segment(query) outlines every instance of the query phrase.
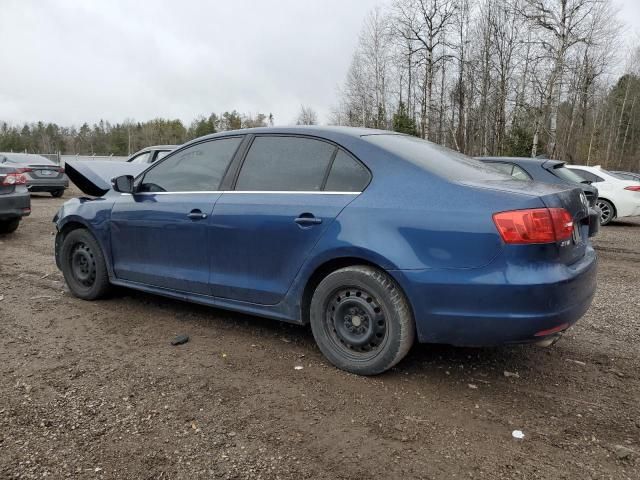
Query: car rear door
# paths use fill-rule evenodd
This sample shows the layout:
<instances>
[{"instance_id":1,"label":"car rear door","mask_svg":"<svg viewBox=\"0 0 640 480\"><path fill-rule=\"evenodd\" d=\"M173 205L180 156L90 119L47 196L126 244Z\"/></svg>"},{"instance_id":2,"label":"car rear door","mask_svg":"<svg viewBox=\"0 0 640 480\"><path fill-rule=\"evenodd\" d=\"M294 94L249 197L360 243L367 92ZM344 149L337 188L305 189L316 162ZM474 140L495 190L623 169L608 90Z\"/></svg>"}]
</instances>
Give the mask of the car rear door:
<instances>
[{"instance_id":1,"label":"car rear door","mask_svg":"<svg viewBox=\"0 0 640 480\"><path fill-rule=\"evenodd\" d=\"M208 227L212 220L211 216L215 203L220 196L219 186L228 166L242 140L241 136L199 142L157 162L136 181L136 193L120 195L113 206L111 217L111 240L114 271L117 278L144 284L188 292L207 294L209 278L210 231Z\"/></svg>"},{"instance_id":2,"label":"car rear door","mask_svg":"<svg viewBox=\"0 0 640 480\"><path fill-rule=\"evenodd\" d=\"M233 190L224 192L215 206L211 227L212 233L210 277L211 294L218 297L272 306L283 299L300 267L323 233L343 208L355 198L369 181L369 173L359 162L335 145L319 139L297 136L255 135L241 164Z\"/></svg>"}]
</instances>

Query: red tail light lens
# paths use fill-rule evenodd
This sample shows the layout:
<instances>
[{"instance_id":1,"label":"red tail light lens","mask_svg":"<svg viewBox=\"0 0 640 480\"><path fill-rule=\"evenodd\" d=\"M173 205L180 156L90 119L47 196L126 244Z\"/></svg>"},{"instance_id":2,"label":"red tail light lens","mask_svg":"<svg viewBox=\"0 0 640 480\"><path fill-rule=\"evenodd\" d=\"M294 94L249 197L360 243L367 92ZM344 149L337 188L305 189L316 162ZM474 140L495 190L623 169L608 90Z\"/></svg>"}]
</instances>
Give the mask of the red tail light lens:
<instances>
[{"instance_id":1,"label":"red tail light lens","mask_svg":"<svg viewBox=\"0 0 640 480\"><path fill-rule=\"evenodd\" d=\"M16 172L21 173L31 172L34 170L31 168L20 168L16 170L18 171Z\"/></svg>"},{"instance_id":2,"label":"red tail light lens","mask_svg":"<svg viewBox=\"0 0 640 480\"><path fill-rule=\"evenodd\" d=\"M58 167L58 172L62 173L66 172L65 171L64 167Z\"/></svg>"},{"instance_id":3,"label":"red tail light lens","mask_svg":"<svg viewBox=\"0 0 640 480\"><path fill-rule=\"evenodd\" d=\"M629 187L625 187L625 190L633 191L638 192L640 192L640 186L627 186Z\"/></svg>"},{"instance_id":4,"label":"red tail light lens","mask_svg":"<svg viewBox=\"0 0 640 480\"><path fill-rule=\"evenodd\" d=\"M571 238L574 226L571 214L563 208L540 208L534 209L517 210L497 213L493 215L494 222L504 242L508 244L528 244L551 243Z\"/></svg>"},{"instance_id":5,"label":"red tail light lens","mask_svg":"<svg viewBox=\"0 0 640 480\"><path fill-rule=\"evenodd\" d=\"M11 173L6 175L1 184L6 186L9 185L23 185L27 183L27 178L21 173Z\"/></svg>"}]
</instances>

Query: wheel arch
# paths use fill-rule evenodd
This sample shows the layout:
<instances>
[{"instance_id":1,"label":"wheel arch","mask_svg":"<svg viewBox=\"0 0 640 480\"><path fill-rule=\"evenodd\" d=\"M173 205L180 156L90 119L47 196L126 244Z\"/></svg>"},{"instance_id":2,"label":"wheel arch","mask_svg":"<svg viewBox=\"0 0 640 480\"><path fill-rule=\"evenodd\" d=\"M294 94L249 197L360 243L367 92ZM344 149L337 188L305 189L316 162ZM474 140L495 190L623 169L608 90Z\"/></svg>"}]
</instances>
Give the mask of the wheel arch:
<instances>
[{"instance_id":1,"label":"wheel arch","mask_svg":"<svg viewBox=\"0 0 640 480\"><path fill-rule=\"evenodd\" d=\"M330 259L318 265L308 277L301 296L299 317L302 324L309 324L311 299L319 283L330 274L342 268L359 265L364 266L368 266L384 272L392 278L406 299L413 316L414 312L412 303L404 288L394 276L388 274L385 268L373 261L360 256L344 256Z\"/></svg>"},{"instance_id":2,"label":"wheel arch","mask_svg":"<svg viewBox=\"0 0 640 480\"><path fill-rule=\"evenodd\" d=\"M55 259L57 267L61 270L60 249L66 237L73 231L80 229L85 229L93 236L101 250L106 262L107 270L111 278L112 274L112 268L108 251L103 243L101 238L88 223L81 217L77 216L64 218L64 221L58 224L58 231L55 238Z\"/></svg>"}]
</instances>

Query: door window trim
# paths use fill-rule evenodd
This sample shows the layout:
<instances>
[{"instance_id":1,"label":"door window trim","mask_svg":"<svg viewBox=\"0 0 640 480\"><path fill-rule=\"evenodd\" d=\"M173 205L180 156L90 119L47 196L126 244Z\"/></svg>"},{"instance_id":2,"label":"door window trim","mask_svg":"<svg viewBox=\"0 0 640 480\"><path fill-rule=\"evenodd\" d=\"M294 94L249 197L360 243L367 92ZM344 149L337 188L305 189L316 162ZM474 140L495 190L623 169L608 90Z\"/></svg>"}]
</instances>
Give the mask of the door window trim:
<instances>
[{"instance_id":1,"label":"door window trim","mask_svg":"<svg viewBox=\"0 0 640 480\"><path fill-rule=\"evenodd\" d=\"M246 140L247 135L242 134L238 134L204 139L201 141L190 143L172 151L162 158L149 164L150 165L134 178L134 184L137 189L144 181L144 178L148 172L162 164L163 162L177 154L187 149L204 143L213 142L220 140L236 138L241 138L241 140L227 165L219 183L219 187L223 186L227 175L231 166L235 161L238 154ZM177 191L175 192L134 192L135 195L152 193L157 194L193 193L206 193L219 192L217 191Z\"/></svg>"},{"instance_id":2,"label":"door window trim","mask_svg":"<svg viewBox=\"0 0 640 480\"><path fill-rule=\"evenodd\" d=\"M237 162L236 168L230 181L229 190L224 190L224 193L275 193L282 194L286 193L311 194L350 194L348 193L360 194L368 187L372 180L373 176L371 170L353 154L337 143L327 139L310 135L286 133L260 133L249 135L244 149L238 159L234 158L231 163ZM334 151L329 162L324 175L323 180L318 191L298 191L294 190L278 191L240 191L236 190L237 182L248 153L257 137L284 137L310 139L326 143L334 147ZM339 151L342 151L364 168L369 177L367 184L358 192L333 192L324 190L334 162ZM226 181L225 177L222 184ZM238 151L242 150L239 147Z\"/></svg>"}]
</instances>

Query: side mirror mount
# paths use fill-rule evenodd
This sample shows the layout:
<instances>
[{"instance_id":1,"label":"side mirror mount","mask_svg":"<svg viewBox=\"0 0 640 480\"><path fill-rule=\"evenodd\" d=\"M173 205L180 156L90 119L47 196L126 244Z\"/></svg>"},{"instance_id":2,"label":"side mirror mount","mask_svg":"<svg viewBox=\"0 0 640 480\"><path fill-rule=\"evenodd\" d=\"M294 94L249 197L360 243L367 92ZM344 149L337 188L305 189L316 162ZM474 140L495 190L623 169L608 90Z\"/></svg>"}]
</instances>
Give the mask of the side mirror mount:
<instances>
[{"instance_id":1,"label":"side mirror mount","mask_svg":"<svg viewBox=\"0 0 640 480\"><path fill-rule=\"evenodd\" d=\"M134 193L134 177L131 175L121 175L123 176L116 177L111 180L111 184L114 191L122 193L126 193L130 194Z\"/></svg>"},{"instance_id":2,"label":"side mirror mount","mask_svg":"<svg viewBox=\"0 0 640 480\"><path fill-rule=\"evenodd\" d=\"M591 185L593 182L589 180L584 180L580 182L583 184Z\"/></svg>"}]
</instances>

